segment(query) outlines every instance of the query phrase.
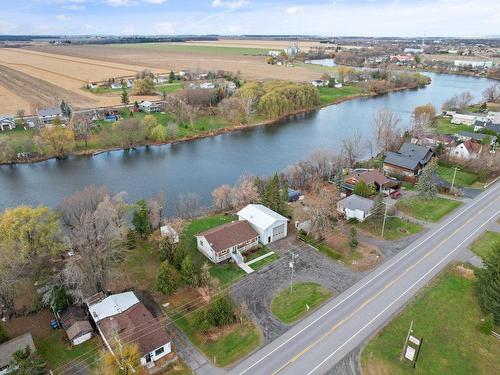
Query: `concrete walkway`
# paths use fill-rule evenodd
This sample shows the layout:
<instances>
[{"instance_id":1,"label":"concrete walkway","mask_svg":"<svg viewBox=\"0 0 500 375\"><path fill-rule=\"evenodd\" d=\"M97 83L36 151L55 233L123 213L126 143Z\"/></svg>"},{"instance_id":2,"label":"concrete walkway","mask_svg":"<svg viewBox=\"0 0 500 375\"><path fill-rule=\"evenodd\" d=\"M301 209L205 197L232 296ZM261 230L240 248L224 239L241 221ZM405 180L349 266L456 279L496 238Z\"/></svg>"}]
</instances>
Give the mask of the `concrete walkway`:
<instances>
[{"instance_id":1,"label":"concrete walkway","mask_svg":"<svg viewBox=\"0 0 500 375\"><path fill-rule=\"evenodd\" d=\"M250 265L268 257L274 254L274 250L263 255L248 262L245 263L248 265Z\"/></svg>"},{"instance_id":2,"label":"concrete walkway","mask_svg":"<svg viewBox=\"0 0 500 375\"><path fill-rule=\"evenodd\" d=\"M247 263L241 262L236 264L244 271L248 274L250 274L254 272L254 271Z\"/></svg>"}]
</instances>

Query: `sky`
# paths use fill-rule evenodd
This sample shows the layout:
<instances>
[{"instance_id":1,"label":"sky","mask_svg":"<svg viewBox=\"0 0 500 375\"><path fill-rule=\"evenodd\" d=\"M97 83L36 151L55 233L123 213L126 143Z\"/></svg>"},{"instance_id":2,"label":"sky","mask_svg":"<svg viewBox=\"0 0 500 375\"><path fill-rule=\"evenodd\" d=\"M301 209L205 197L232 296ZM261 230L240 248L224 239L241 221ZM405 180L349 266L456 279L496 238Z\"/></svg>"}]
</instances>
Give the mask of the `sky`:
<instances>
[{"instance_id":1,"label":"sky","mask_svg":"<svg viewBox=\"0 0 500 375\"><path fill-rule=\"evenodd\" d=\"M302 1L296 0L81 0L0 0L2 7L0 14L0 34L109 35L170 35L203 34L235 35L244 34L281 34L335 36L488 36L500 36L500 0L319 0Z\"/></svg>"}]
</instances>

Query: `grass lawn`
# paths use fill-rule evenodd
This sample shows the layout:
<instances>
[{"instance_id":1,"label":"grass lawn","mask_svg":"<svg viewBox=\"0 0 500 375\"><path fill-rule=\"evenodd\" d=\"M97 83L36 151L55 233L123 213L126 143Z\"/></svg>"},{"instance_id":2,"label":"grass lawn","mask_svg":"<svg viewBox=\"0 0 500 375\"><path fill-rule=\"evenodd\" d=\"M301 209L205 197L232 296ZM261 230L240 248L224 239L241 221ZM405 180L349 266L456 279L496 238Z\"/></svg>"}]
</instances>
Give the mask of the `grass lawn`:
<instances>
[{"instance_id":1,"label":"grass lawn","mask_svg":"<svg viewBox=\"0 0 500 375\"><path fill-rule=\"evenodd\" d=\"M342 88L338 88L322 87L318 88L320 95L321 102L324 104L330 103L343 97L353 95L359 94L363 92L363 90L355 86L343 86Z\"/></svg>"},{"instance_id":2,"label":"grass lawn","mask_svg":"<svg viewBox=\"0 0 500 375\"><path fill-rule=\"evenodd\" d=\"M422 226L416 223L397 217L387 217L384 232L384 239L389 240L395 240L418 233L422 230ZM368 232L376 236L381 236L382 225L373 221L369 218L363 222L358 224L359 228L364 231Z\"/></svg>"},{"instance_id":3,"label":"grass lawn","mask_svg":"<svg viewBox=\"0 0 500 375\"><path fill-rule=\"evenodd\" d=\"M474 174L467 172L457 170L455 178L455 186L470 186L476 182L478 178L478 176ZM455 173L454 169L448 167L442 166L438 166L437 171L438 176L444 180L450 183L452 182L454 173Z\"/></svg>"},{"instance_id":4,"label":"grass lawn","mask_svg":"<svg viewBox=\"0 0 500 375\"><path fill-rule=\"evenodd\" d=\"M500 251L500 232L487 231L474 241L471 246L471 250L482 258L486 258L495 251Z\"/></svg>"},{"instance_id":5,"label":"grass lawn","mask_svg":"<svg viewBox=\"0 0 500 375\"><path fill-rule=\"evenodd\" d=\"M160 92L170 94L182 89L184 87L183 83L179 82L173 82L171 83L163 84L155 86L155 89Z\"/></svg>"},{"instance_id":6,"label":"grass lawn","mask_svg":"<svg viewBox=\"0 0 500 375\"><path fill-rule=\"evenodd\" d=\"M269 50L264 48L241 47L202 45L198 45L187 43L182 44L162 43L136 43L132 44L123 44L111 45L112 48L126 48L147 49L151 49L174 52L195 53L201 53L221 55L221 54L228 55L267 55Z\"/></svg>"},{"instance_id":7,"label":"grass lawn","mask_svg":"<svg viewBox=\"0 0 500 375\"><path fill-rule=\"evenodd\" d=\"M176 323L187 336L192 343L205 354L207 358L219 367L225 367L235 362L257 348L261 340L261 335L257 327L250 321L246 319L241 323L237 323L213 337L210 334L204 335L197 330L193 323L193 314L177 319Z\"/></svg>"},{"instance_id":8,"label":"grass lawn","mask_svg":"<svg viewBox=\"0 0 500 375\"><path fill-rule=\"evenodd\" d=\"M498 340L479 331L478 326L483 315L479 307L475 289L475 282L461 276L453 270L448 270L408 306L374 338L365 347L361 356L362 371L364 375L401 374L425 374L448 375L490 374L497 373L500 366L499 344ZM424 338L416 369L413 369L408 361L400 361L400 356L407 333L409 325L414 320L413 331L415 336Z\"/></svg>"},{"instance_id":9,"label":"grass lawn","mask_svg":"<svg viewBox=\"0 0 500 375\"><path fill-rule=\"evenodd\" d=\"M65 335L63 330L53 331L51 335L44 338L35 340L35 345L40 355L50 368L54 369L75 359L82 360L87 366L91 368L95 367L95 361L100 351L94 349L100 348L100 340L96 337L78 346L72 347L65 341ZM84 357L79 357L91 350L93 355L88 355Z\"/></svg>"},{"instance_id":10,"label":"grass lawn","mask_svg":"<svg viewBox=\"0 0 500 375\"><path fill-rule=\"evenodd\" d=\"M409 182L405 181L402 182L402 187L406 190L411 190L411 191L415 190L415 185Z\"/></svg>"},{"instance_id":11,"label":"grass lawn","mask_svg":"<svg viewBox=\"0 0 500 375\"><path fill-rule=\"evenodd\" d=\"M397 208L403 212L418 219L432 222L436 222L444 216L460 206L462 203L458 201L437 197L430 199L425 199L416 196L400 199L396 205Z\"/></svg>"},{"instance_id":12,"label":"grass lawn","mask_svg":"<svg viewBox=\"0 0 500 375\"><path fill-rule=\"evenodd\" d=\"M450 118L447 118L441 117L437 119L437 125L435 129L436 133L441 134L448 134L452 135L463 131L473 131L473 126L452 124Z\"/></svg>"},{"instance_id":13,"label":"grass lawn","mask_svg":"<svg viewBox=\"0 0 500 375\"><path fill-rule=\"evenodd\" d=\"M342 256L339 252L330 247L328 244L324 243L320 243L315 240L311 237L303 234L299 234L299 237L304 241L318 250L330 258L334 260L339 260L343 257Z\"/></svg>"},{"instance_id":14,"label":"grass lawn","mask_svg":"<svg viewBox=\"0 0 500 375\"><path fill-rule=\"evenodd\" d=\"M271 302L271 308L272 312L278 319L287 324L294 322L304 317L307 313L311 312L323 302L332 296L332 292L328 290L319 284L308 282L306 283L297 283L293 285L293 292L288 288L278 293ZM310 310L308 312L306 305L308 305Z\"/></svg>"},{"instance_id":15,"label":"grass lawn","mask_svg":"<svg viewBox=\"0 0 500 375\"><path fill-rule=\"evenodd\" d=\"M256 270L260 269L269 264L281 258L275 253L250 265L251 268L256 271Z\"/></svg>"}]
</instances>

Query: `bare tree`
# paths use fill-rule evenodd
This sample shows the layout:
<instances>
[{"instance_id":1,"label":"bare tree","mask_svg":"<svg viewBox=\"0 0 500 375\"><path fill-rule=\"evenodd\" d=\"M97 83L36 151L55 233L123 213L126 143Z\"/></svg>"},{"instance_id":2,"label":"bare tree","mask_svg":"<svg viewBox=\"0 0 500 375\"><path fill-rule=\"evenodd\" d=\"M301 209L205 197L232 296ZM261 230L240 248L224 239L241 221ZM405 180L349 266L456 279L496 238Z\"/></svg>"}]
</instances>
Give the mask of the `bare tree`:
<instances>
[{"instance_id":1,"label":"bare tree","mask_svg":"<svg viewBox=\"0 0 500 375\"><path fill-rule=\"evenodd\" d=\"M190 192L186 193L180 193L176 202L176 206L177 216L184 219L193 217L199 212L200 208L200 203L198 195L195 193Z\"/></svg>"},{"instance_id":2,"label":"bare tree","mask_svg":"<svg viewBox=\"0 0 500 375\"><path fill-rule=\"evenodd\" d=\"M162 218L163 208L165 204L165 195L163 192L159 192L156 196L152 198L147 201L148 211L149 220L151 224L151 227L155 229L159 229L161 225Z\"/></svg>"},{"instance_id":3,"label":"bare tree","mask_svg":"<svg viewBox=\"0 0 500 375\"><path fill-rule=\"evenodd\" d=\"M389 151L396 151L400 147L404 140L404 134L401 128L401 119L395 112L381 108L374 117L374 123L375 139L378 147L382 152Z\"/></svg>"},{"instance_id":4,"label":"bare tree","mask_svg":"<svg viewBox=\"0 0 500 375\"><path fill-rule=\"evenodd\" d=\"M260 196L258 188L255 183L255 178L249 175L245 175L240 178L239 183L232 189L231 194L231 204L233 208L242 208L248 204L260 202Z\"/></svg>"},{"instance_id":5,"label":"bare tree","mask_svg":"<svg viewBox=\"0 0 500 375\"><path fill-rule=\"evenodd\" d=\"M125 205L120 194L111 198L105 188L89 187L64 200L60 207L61 216L69 237L75 255L67 262L63 274L68 287L77 299L81 299L85 296L99 291L106 290L108 282L108 275L111 262L118 257L127 229Z\"/></svg>"},{"instance_id":6,"label":"bare tree","mask_svg":"<svg viewBox=\"0 0 500 375\"><path fill-rule=\"evenodd\" d=\"M361 156L362 152L362 136L360 132L356 131L352 137L342 140L342 152L344 156L346 162L348 166L352 168Z\"/></svg>"},{"instance_id":7,"label":"bare tree","mask_svg":"<svg viewBox=\"0 0 500 375\"><path fill-rule=\"evenodd\" d=\"M22 277L23 271L24 273L25 264L15 251L13 246L8 246L8 244L0 243L0 310L9 315L14 311L14 301L18 291L17 286Z\"/></svg>"},{"instance_id":8,"label":"bare tree","mask_svg":"<svg viewBox=\"0 0 500 375\"><path fill-rule=\"evenodd\" d=\"M460 94L458 94L449 98L444 102L442 106L442 110L463 110L470 106L474 98L470 92L464 92Z\"/></svg>"},{"instance_id":9,"label":"bare tree","mask_svg":"<svg viewBox=\"0 0 500 375\"><path fill-rule=\"evenodd\" d=\"M233 206L232 197L233 188L229 185L225 184L220 186L213 190L212 195L214 203L214 207L216 211L226 211L232 209Z\"/></svg>"},{"instance_id":10,"label":"bare tree","mask_svg":"<svg viewBox=\"0 0 500 375\"><path fill-rule=\"evenodd\" d=\"M309 205L309 209L307 213L310 224L310 233L318 240L322 239L329 230L333 228L336 217L336 206L339 194L336 187L332 185L327 188L321 189L319 191L311 200Z\"/></svg>"},{"instance_id":11,"label":"bare tree","mask_svg":"<svg viewBox=\"0 0 500 375\"><path fill-rule=\"evenodd\" d=\"M491 102L496 103L500 102L500 84L496 83L486 88L483 92L483 97L486 102Z\"/></svg>"},{"instance_id":12,"label":"bare tree","mask_svg":"<svg viewBox=\"0 0 500 375\"><path fill-rule=\"evenodd\" d=\"M73 129L73 131L77 140L80 139L84 140L86 149L88 146L88 140L91 135L93 130L95 127L94 123L90 117L86 115L73 115L71 119L70 125Z\"/></svg>"}]
</instances>

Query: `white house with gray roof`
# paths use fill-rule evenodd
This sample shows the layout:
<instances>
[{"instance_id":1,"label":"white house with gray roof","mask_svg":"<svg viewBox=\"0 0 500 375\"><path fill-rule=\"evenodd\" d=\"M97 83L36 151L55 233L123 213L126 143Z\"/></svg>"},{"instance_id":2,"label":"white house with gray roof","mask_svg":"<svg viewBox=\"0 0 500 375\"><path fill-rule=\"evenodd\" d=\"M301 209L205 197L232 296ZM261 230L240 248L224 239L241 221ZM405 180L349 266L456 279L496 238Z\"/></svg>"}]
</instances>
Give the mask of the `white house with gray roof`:
<instances>
[{"instance_id":1,"label":"white house with gray roof","mask_svg":"<svg viewBox=\"0 0 500 375\"><path fill-rule=\"evenodd\" d=\"M37 110L37 115L39 119L40 123L45 125L50 124L57 118L59 118L63 123L66 119L66 118L63 114L61 108L57 106L53 106L45 109L41 109Z\"/></svg>"},{"instance_id":2,"label":"white house with gray roof","mask_svg":"<svg viewBox=\"0 0 500 375\"><path fill-rule=\"evenodd\" d=\"M353 194L337 202L337 211L345 216L346 220L352 219L356 219L361 222L365 220L371 213L372 208L374 203L372 200Z\"/></svg>"},{"instance_id":3,"label":"white house with gray roof","mask_svg":"<svg viewBox=\"0 0 500 375\"><path fill-rule=\"evenodd\" d=\"M13 130L16 126L15 120L14 116L0 116L0 131L4 131Z\"/></svg>"}]
</instances>

